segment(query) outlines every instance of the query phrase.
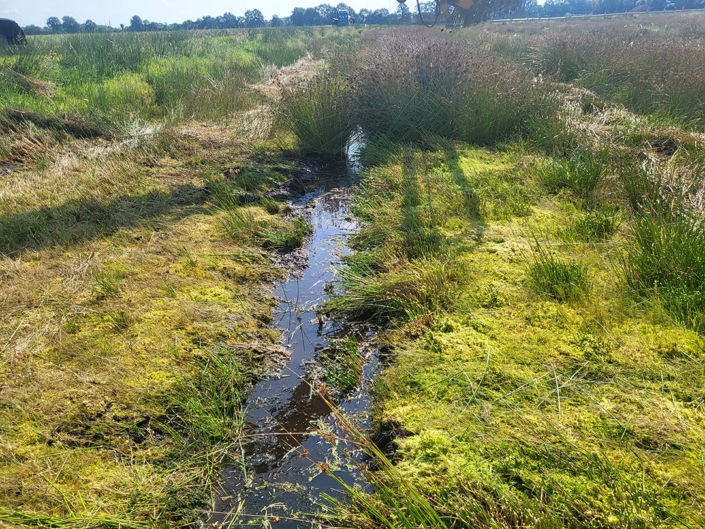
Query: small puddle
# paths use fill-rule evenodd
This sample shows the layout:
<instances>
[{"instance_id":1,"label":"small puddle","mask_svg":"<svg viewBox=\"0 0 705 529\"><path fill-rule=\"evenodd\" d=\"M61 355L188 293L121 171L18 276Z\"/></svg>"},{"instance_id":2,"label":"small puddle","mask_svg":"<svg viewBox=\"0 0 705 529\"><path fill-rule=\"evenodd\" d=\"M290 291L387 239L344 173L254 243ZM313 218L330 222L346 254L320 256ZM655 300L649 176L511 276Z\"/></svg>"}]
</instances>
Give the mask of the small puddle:
<instances>
[{"instance_id":1,"label":"small puddle","mask_svg":"<svg viewBox=\"0 0 705 529\"><path fill-rule=\"evenodd\" d=\"M280 301L275 311L273 325L282 332L284 345L291 356L279 373L257 384L247 400L246 411L245 442L242 448L243 463L225 468L213 501L214 511L209 521L215 527L272 526L273 521L278 528L311 528L312 522L303 520L301 514L320 512L320 493L339 498L343 496L340 484L322 470L322 462L347 484L359 483L366 486L354 462L347 460L316 432L325 431L344 438L327 404L307 383L307 374L319 351L327 346L331 340L359 332L332 320L320 322L315 311L328 297L326 293L341 264L341 257L350 253L347 241L357 228L349 209L352 187L357 181L358 167L353 161L325 164L316 170L313 179L307 182L312 190L291 204L312 223L313 231L300 254L307 257L303 269L293 273L289 280L277 286L274 293ZM362 428L367 427L370 402L367 390L377 366L374 351L368 351L361 385L336 404Z\"/></svg>"}]
</instances>

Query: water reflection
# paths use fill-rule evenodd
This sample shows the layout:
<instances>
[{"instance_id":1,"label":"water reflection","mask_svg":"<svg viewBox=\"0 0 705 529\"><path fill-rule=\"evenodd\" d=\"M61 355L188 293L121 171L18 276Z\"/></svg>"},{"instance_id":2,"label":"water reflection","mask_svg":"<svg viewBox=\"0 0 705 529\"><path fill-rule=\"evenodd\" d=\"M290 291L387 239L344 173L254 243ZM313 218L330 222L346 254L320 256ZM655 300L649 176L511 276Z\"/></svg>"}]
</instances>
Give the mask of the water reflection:
<instances>
[{"instance_id":1,"label":"water reflection","mask_svg":"<svg viewBox=\"0 0 705 529\"><path fill-rule=\"evenodd\" d=\"M289 362L276 379L260 381L247 401L246 440L243 456L244 464L230 466L223 472L222 490L214 498L214 514L210 521L232 527L263 524L262 515L278 519L277 527L290 528L311 527L311 522L303 523L294 519L299 512L315 512L317 499L321 491L333 496L340 495L339 484L321 469L320 463L324 462L348 483L361 479L355 465L341 460L326 441L311 432L318 428L340 434L330 415L330 409L324 400L313 391L305 379L306 362L314 361L316 352L325 347L332 338L345 336L350 330L338 326L336 321L319 321L314 309L327 298L324 287L335 278L341 256L348 254L347 239L357 228L349 212L350 189L356 179L356 169L348 164L332 164L318 170L313 183L317 189L295 202L294 207L300 207L314 228L305 246L309 261L303 272L278 286L274 294L281 300L275 312L274 325L283 332L284 343L290 354ZM364 424L370 403L364 387L340 405L348 413L357 415L357 420ZM239 512L238 516L221 514Z\"/></svg>"}]
</instances>

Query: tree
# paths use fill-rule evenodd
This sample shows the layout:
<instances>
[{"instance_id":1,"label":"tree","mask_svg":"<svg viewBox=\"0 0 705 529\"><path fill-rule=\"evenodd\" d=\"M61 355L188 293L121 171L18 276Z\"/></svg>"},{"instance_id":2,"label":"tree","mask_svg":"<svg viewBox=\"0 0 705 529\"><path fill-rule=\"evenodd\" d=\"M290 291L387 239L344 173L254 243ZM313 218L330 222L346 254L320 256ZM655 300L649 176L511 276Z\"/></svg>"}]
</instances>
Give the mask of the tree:
<instances>
[{"instance_id":1,"label":"tree","mask_svg":"<svg viewBox=\"0 0 705 529\"><path fill-rule=\"evenodd\" d=\"M68 16L64 16L62 19L62 28L65 33L78 33L80 30L80 25L75 18Z\"/></svg>"},{"instance_id":2,"label":"tree","mask_svg":"<svg viewBox=\"0 0 705 529\"><path fill-rule=\"evenodd\" d=\"M411 14L409 8L406 4L399 4L396 13L398 17L398 24L407 24L411 23Z\"/></svg>"},{"instance_id":3,"label":"tree","mask_svg":"<svg viewBox=\"0 0 705 529\"><path fill-rule=\"evenodd\" d=\"M270 27L281 27L282 25L282 21L278 15L274 14L271 19L270 25L272 26Z\"/></svg>"},{"instance_id":4,"label":"tree","mask_svg":"<svg viewBox=\"0 0 705 529\"><path fill-rule=\"evenodd\" d=\"M63 28L62 23L58 17L49 17L46 24L51 33L63 33Z\"/></svg>"},{"instance_id":5,"label":"tree","mask_svg":"<svg viewBox=\"0 0 705 529\"><path fill-rule=\"evenodd\" d=\"M258 9L254 9L245 12L245 22L247 27L250 28L260 27L264 26L264 17Z\"/></svg>"},{"instance_id":6,"label":"tree","mask_svg":"<svg viewBox=\"0 0 705 529\"><path fill-rule=\"evenodd\" d=\"M329 4L322 4L315 8L318 15L317 24L330 25L333 23L333 19L337 17L337 9Z\"/></svg>"},{"instance_id":7,"label":"tree","mask_svg":"<svg viewBox=\"0 0 705 529\"><path fill-rule=\"evenodd\" d=\"M233 14L229 12L225 12L223 16L226 28L233 28L237 27L237 17Z\"/></svg>"},{"instance_id":8,"label":"tree","mask_svg":"<svg viewBox=\"0 0 705 529\"><path fill-rule=\"evenodd\" d=\"M142 20L139 16L135 15L130 20L130 30L133 31L143 31L143 28L144 29Z\"/></svg>"},{"instance_id":9,"label":"tree","mask_svg":"<svg viewBox=\"0 0 705 529\"><path fill-rule=\"evenodd\" d=\"M312 26L321 25L321 18L317 10L311 7L306 9L304 15L304 24L302 25L308 26Z\"/></svg>"},{"instance_id":10,"label":"tree","mask_svg":"<svg viewBox=\"0 0 705 529\"><path fill-rule=\"evenodd\" d=\"M204 16L201 21L200 26L201 29L213 29L217 27L217 24L215 19L211 16Z\"/></svg>"},{"instance_id":11,"label":"tree","mask_svg":"<svg viewBox=\"0 0 705 529\"><path fill-rule=\"evenodd\" d=\"M366 18L366 23L371 24L388 24L389 12L386 8L376 10L370 14Z\"/></svg>"},{"instance_id":12,"label":"tree","mask_svg":"<svg viewBox=\"0 0 705 529\"><path fill-rule=\"evenodd\" d=\"M96 23L89 19L88 21L87 19L83 25L82 30L88 33L92 33L96 31L97 27Z\"/></svg>"},{"instance_id":13,"label":"tree","mask_svg":"<svg viewBox=\"0 0 705 529\"><path fill-rule=\"evenodd\" d=\"M303 26L305 22L305 9L298 7L293 10L291 17L290 16L292 25L297 26Z\"/></svg>"},{"instance_id":14,"label":"tree","mask_svg":"<svg viewBox=\"0 0 705 529\"><path fill-rule=\"evenodd\" d=\"M31 25L24 27L23 30L26 35L42 35L47 33L44 29L35 25Z\"/></svg>"}]
</instances>

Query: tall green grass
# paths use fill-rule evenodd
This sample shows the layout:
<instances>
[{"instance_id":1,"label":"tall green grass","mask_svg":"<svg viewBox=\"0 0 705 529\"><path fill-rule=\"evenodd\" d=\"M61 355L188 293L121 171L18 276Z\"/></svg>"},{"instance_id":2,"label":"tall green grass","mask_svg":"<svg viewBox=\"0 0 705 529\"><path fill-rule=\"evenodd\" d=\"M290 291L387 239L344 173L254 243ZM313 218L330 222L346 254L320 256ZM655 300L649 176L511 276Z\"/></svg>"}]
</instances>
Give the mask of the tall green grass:
<instances>
[{"instance_id":1,"label":"tall green grass","mask_svg":"<svg viewBox=\"0 0 705 529\"><path fill-rule=\"evenodd\" d=\"M279 109L280 115L284 123L292 132L303 150L336 156L345 156L348 143L356 127L352 114L352 106L346 81L327 72L322 72L308 81L304 81L293 87L284 87Z\"/></svg>"},{"instance_id":2,"label":"tall green grass","mask_svg":"<svg viewBox=\"0 0 705 529\"><path fill-rule=\"evenodd\" d=\"M625 256L622 262L622 269L626 283L633 292L640 296L653 297L662 302L666 310L678 321L701 332L705 332L705 227L701 219L693 217L682 212L662 212L655 214L637 216L632 222L625 246Z\"/></svg>"},{"instance_id":3,"label":"tall green grass","mask_svg":"<svg viewBox=\"0 0 705 529\"><path fill-rule=\"evenodd\" d=\"M8 47L0 49L0 79L7 82L0 82L0 117L5 110L29 112L42 116L51 116L61 119L66 116L81 116L84 121L108 123L115 131L123 131L136 121L164 120L173 121L196 119L226 122L237 113L264 102L264 97L248 85L260 82L262 66L283 67L311 54L318 59L337 47L351 48L356 38L354 31L322 31L313 33L294 28L270 29L259 30L147 32L143 33L80 34L33 37L26 46L17 49ZM321 44L325 35L326 47Z\"/></svg>"},{"instance_id":4,"label":"tall green grass","mask_svg":"<svg viewBox=\"0 0 705 529\"><path fill-rule=\"evenodd\" d=\"M534 236L532 253L528 267L528 275L535 289L560 301L575 301L584 298L588 293L590 289L587 266L578 263L562 261Z\"/></svg>"},{"instance_id":5,"label":"tall green grass","mask_svg":"<svg viewBox=\"0 0 705 529\"><path fill-rule=\"evenodd\" d=\"M590 151L574 153L564 158L552 159L544 166L539 169L537 175L542 184L551 192L558 192L564 189L571 191L575 197L587 202L593 202L595 192L601 182L605 168L597 156Z\"/></svg>"}]
</instances>

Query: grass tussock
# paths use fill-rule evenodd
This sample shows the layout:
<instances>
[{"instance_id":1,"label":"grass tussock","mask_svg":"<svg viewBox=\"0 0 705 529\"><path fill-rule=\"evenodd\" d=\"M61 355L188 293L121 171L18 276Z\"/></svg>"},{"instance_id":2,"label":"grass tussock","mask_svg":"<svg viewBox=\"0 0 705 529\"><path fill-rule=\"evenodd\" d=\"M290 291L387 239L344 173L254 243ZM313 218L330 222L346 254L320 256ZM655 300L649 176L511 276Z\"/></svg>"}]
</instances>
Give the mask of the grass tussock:
<instances>
[{"instance_id":1,"label":"grass tussock","mask_svg":"<svg viewBox=\"0 0 705 529\"><path fill-rule=\"evenodd\" d=\"M430 259L415 262L403 270L377 274L368 269L347 268L342 276L342 285L345 291L345 295L328 303L328 310L344 312L349 318L358 321L388 322L394 319L407 319L448 306L452 301L451 293L455 274L445 263Z\"/></svg>"},{"instance_id":2,"label":"grass tussock","mask_svg":"<svg viewBox=\"0 0 705 529\"><path fill-rule=\"evenodd\" d=\"M701 220L682 213L668 215L644 215L636 217L632 222L625 247L625 256L623 262L623 272L626 283L633 292L641 296L655 297L676 320L701 332L705 329L705 297L702 292L705 281L705 231Z\"/></svg>"},{"instance_id":3,"label":"grass tussock","mask_svg":"<svg viewBox=\"0 0 705 529\"><path fill-rule=\"evenodd\" d=\"M567 263L562 261L552 252L540 243L538 239L534 238L533 250L531 260L528 266L528 275L535 288L540 292L548 295L560 301L575 301L581 299L589 292L590 287L587 266L571 262Z\"/></svg>"},{"instance_id":4,"label":"grass tussock","mask_svg":"<svg viewBox=\"0 0 705 529\"><path fill-rule=\"evenodd\" d=\"M335 156L344 156L347 151L348 142L357 126L352 115L352 106L346 81L327 72L323 72L307 81L302 81L297 85L283 88L279 109L284 124L293 134L302 150Z\"/></svg>"},{"instance_id":5,"label":"grass tussock","mask_svg":"<svg viewBox=\"0 0 705 529\"><path fill-rule=\"evenodd\" d=\"M599 243L609 240L619 229L622 224L621 215L618 209L613 206L604 206L603 206L576 214L565 228L561 230L561 236L564 241L569 242L576 242Z\"/></svg>"},{"instance_id":6,"label":"grass tussock","mask_svg":"<svg viewBox=\"0 0 705 529\"><path fill-rule=\"evenodd\" d=\"M211 348L204 351L202 357L192 360L189 374L178 376L171 393L167 399L171 407L169 415L178 418L173 423L179 434L193 444L207 446L215 441L228 443L237 438L244 423L243 403L246 395L245 387L251 379L250 366L244 366L243 361L238 355L226 349Z\"/></svg>"},{"instance_id":7,"label":"grass tussock","mask_svg":"<svg viewBox=\"0 0 705 529\"><path fill-rule=\"evenodd\" d=\"M352 77L353 97L361 128L369 138L383 137L400 143L417 142L431 135L464 140L473 143L491 145L531 133L531 120L543 120L554 114L555 106L545 87L518 65L509 65L477 49L471 49L456 40L437 33L431 34L409 29L390 32L372 32L367 35L367 48L360 69Z\"/></svg>"},{"instance_id":8,"label":"grass tussock","mask_svg":"<svg viewBox=\"0 0 705 529\"><path fill-rule=\"evenodd\" d=\"M557 193L564 189L573 193L576 199L588 202L593 200L594 194L602 180L605 170L603 165L596 155L589 151L576 153L565 158L550 161L538 171L538 177L540 181L549 191Z\"/></svg>"}]
</instances>

